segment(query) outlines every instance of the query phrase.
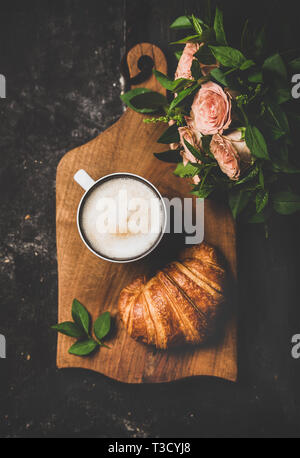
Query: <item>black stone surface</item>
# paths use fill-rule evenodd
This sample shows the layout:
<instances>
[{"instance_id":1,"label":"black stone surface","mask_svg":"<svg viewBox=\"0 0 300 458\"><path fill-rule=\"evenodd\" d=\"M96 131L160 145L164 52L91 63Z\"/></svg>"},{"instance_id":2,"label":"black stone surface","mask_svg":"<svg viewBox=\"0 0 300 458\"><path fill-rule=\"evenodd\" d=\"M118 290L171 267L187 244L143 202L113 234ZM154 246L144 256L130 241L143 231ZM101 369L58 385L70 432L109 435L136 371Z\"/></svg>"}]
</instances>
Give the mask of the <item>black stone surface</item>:
<instances>
[{"instance_id":1,"label":"black stone surface","mask_svg":"<svg viewBox=\"0 0 300 458\"><path fill-rule=\"evenodd\" d=\"M171 384L132 386L118 383L98 374L79 370L57 370L55 364L56 336L49 326L57 321L57 275L55 233L55 171L60 158L69 150L90 140L118 119L123 109L119 96L121 89L120 64L126 50L139 41L148 41L159 45L168 56L171 72L176 64L167 43L176 36L168 30L168 24L181 13L202 10L204 2L176 0L154 1L136 0L121 1L87 0L0 0L0 72L7 78L7 98L0 100L1 119L0 126L0 270L0 332L7 338L7 359L0 360L0 437L241 437L299 436L300 430L300 362L291 358L291 336L300 332L299 276L300 230L300 216L277 218L271 226L269 239L265 240L263 228L254 226L238 226L239 288L240 299L239 350L239 382L235 384L208 378L199 378ZM297 45L297 15L293 14L294 1L218 1L223 7L227 6L227 27L234 38L234 29L242 27L242 17L272 18L277 39L281 40L281 31L286 28Z\"/></svg>"}]
</instances>

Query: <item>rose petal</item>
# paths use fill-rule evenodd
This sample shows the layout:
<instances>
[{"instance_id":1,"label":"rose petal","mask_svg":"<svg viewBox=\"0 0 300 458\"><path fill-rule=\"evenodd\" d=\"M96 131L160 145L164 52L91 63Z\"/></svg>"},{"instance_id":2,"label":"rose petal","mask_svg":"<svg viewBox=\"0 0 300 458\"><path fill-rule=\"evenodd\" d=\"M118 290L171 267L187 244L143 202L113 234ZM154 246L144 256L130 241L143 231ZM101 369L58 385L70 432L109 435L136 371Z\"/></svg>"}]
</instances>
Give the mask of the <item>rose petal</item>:
<instances>
[{"instance_id":1,"label":"rose petal","mask_svg":"<svg viewBox=\"0 0 300 458\"><path fill-rule=\"evenodd\" d=\"M195 131L199 131L204 135L213 135L217 133L223 133L224 130L228 128L231 122L231 99L230 95L223 91L222 87L212 82L208 82L203 84L194 99L191 109L191 119L190 124Z\"/></svg>"}]
</instances>

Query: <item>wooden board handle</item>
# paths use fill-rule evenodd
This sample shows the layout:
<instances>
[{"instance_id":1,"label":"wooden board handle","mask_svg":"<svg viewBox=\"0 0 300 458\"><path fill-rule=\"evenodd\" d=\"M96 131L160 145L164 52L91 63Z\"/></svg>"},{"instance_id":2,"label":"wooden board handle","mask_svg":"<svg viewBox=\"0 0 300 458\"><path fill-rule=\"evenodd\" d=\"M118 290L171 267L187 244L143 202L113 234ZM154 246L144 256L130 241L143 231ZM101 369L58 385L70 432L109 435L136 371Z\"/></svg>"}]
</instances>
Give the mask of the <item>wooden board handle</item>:
<instances>
[{"instance_id":1,"label":"wooden board handle","mask_svg":"<svg viewBox=\"0 0 300 458\"><path fill-rule=\"evenodd\" d=\"M165 74L167 73L167 62L165 57L163 53L159 48L152 44L146 43L140 43L134 47L128 52L127 59L128 68L131 81L132 88L144 87L164 94L166 93L165 89L159 84L154 75L150 71L150 77L145 81L140 81L138 76L141 76L141 71L143 67L143 58L147 68L151 62L147 61L147 57L153 60L153 68Z\"/></svg>"}]
</instances>

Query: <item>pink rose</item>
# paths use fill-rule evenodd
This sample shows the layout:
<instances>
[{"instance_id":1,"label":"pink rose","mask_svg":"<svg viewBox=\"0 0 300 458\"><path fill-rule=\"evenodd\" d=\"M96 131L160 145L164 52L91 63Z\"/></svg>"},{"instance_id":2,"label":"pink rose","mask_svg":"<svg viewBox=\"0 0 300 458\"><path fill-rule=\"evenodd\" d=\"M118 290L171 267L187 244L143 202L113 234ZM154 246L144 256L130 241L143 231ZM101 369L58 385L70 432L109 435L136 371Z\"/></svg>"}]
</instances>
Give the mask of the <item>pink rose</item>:
<instances>
[{"instance_id":1,"label":"pink rose","mask_svg":"<svg viewBox=\"0 0 300 458\"><path fill-rule=\"evenodd\" d=\"M210 145L210 149L212 153L217 161L223 173L225 173L230 179L234 180L238 180L240 173L240 159L238 153L233 144L228 138L224 137L219 134L215 134L212 138Z\"/></svg>"},{"instance_id":2,"label":"pink rose","mask_svg":"<svg viewBox=\"0 0 300 458\"><path fill-rule=\"evenodd\" d=\"M246 144L245 140L242 139L242 134L240 130L236 130L228 134L224 137L231 141L232 144L238 153L241 164L241 167L245 169L245 168L249 167L252 163L252 156L250 151L247 145Z\"/></svg>"},{"instance_id":3,"label":"pink rose","mask_svg":"<svg viewBox=\"0 0 300 458\"><path fill-rule=\"evenodd\" d=\"M175 75L175 80L181 78L192 79L191 69L193 58L194 60L194 55L198 50L200 46L199 44L195 43L187 43L183 51L183 53L178 63L177 69Z\"/></svg>"},{"instance_id":4,"label":"pink rose","mask_svg":"<svg viewBox=\"0 0 300 458\"><path fill-rule=\"evenodd\" d=\"M192 127L196 131L200 132L204 135L213 135L218 133L222 134L224 130L230 126L231 122L231 98L229 94L223 91L223 89L217 84L212 82L208 82L203 84L194 99L191 109L191 117L188 121L188 125Z\"/></svg>"},{"instance_id":5,"label":"pink rose","mask_svg":"<svg viewBox=\"0 0 300 458\"><path fill-rule=\"evenodd\" d=\"M192 162L194 163L199 161L195 157L190 151L186 145L184 141L185 140L197 149L201 149L201 138L194 133L189 127L185 126L186 127L179 127L178 130L180 136L180 140L181 144L184 149L180 152L183 158L183 163L185 166L188 162Z\"/></svg>"}]
</instances>

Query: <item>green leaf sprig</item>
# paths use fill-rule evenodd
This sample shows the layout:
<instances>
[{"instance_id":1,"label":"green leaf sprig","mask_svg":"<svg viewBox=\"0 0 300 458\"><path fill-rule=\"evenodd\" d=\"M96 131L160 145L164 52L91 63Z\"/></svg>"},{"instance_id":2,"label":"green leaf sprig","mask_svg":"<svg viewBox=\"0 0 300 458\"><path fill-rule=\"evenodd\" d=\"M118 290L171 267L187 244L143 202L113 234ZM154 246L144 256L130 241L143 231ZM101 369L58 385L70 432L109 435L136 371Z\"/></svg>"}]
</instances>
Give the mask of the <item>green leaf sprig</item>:
<instances>
[{"instance_id":1,"label":"green leaf sprig","mask_svg":"<svg viewBox=\"0 0 300 458\"><path fill-rule=\"evenodd\" d=\"M109 333L111 328L111 317L109 312L105 312L98 317L93 326L94 333L94 337L90 334L91 322L90 315L85 307L76 299L74 299L72 305L72 315L73 321L62 322L62 323L52 326L51 328L64 335L77 339L77 342L72 345L69 349L70 354L78 356L87 356L94 352L98 348L103 347L110 348L102 342L105 339Z\"/></svg>"}]
</instances>

